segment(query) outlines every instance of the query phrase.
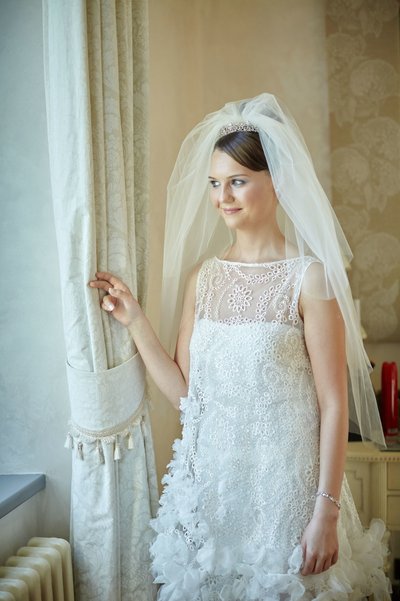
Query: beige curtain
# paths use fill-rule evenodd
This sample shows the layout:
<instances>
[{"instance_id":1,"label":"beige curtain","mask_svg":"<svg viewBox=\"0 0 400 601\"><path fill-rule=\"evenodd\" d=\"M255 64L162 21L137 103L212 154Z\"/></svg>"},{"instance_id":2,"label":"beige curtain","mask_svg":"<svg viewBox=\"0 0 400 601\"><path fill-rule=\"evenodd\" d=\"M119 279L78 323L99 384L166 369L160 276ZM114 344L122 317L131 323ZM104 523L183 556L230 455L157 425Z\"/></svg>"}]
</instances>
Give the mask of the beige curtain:
<instances>
[{"instance_id":1,"label":"beige curtain","mask_svg":"<svg viewBox=\"0 0 400 601\"><path fill-rule=\"evenodd\" d=\"M87 284L97 270L111 271L121 277L143 302L146 283L147 145L146 119L147 35L147 9L146 0L43 0L46 90L52 191L59 252L71 411L71 422L66 445L72 448L73 463L71 513L71 538L73 546L77 601L147 601L154 598L155 590L149 571L148 547L152 535L147 522L156 511L157 499L153 449L145 393L144 367L127 331L100 309L98 292L88 288Z\"/></svg>"},{"instance_id":2,"label":"beige curtain","mask_svg":"<svg viewBox=\"0 0 400 601\"><path fill-rule=\"evenodd\" d=\"M327 0L326 9L327 42L329 75L329 89L333 199L335 210L347 235L354 254L350 276L354 297L360 298L362 321L370 341L400 341L400 141L400 104L399 4L397 0Z\"/></svg>"}]
</instances>

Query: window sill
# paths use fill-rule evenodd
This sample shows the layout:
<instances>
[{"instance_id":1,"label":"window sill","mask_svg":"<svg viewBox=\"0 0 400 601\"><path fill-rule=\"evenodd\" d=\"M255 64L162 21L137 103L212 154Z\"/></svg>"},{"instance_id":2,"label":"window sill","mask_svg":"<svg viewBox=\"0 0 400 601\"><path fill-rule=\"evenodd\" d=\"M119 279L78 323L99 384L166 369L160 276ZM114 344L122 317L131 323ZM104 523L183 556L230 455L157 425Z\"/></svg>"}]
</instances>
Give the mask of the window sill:
<instances>
[{"instance_id":1,"label":"window sill","mask_svg":"<svg viewBox=\"0 0 400 601\"><path fill-rule=\"evenodd\" d=\"M44 474L8 474L4 475L0 474L0 519L46 487L46 478Z\"/></svg>"}]
</instances>

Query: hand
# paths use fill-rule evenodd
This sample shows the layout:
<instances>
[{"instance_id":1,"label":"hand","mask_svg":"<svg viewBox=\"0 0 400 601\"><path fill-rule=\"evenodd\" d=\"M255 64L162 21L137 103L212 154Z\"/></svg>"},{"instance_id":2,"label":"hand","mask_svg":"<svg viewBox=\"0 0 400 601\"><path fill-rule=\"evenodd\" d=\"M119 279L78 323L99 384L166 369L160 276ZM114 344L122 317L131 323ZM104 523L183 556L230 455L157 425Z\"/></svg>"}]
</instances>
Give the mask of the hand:
<instances>
[{"instance_id":1,"label":"hand","mask_svg":"<svg viewBox=\"0 0 400 601\"><path fill-rule=\"evenodd\" d=\"M90 287L101 289L108 293L102 298L101 307L112 314L120 323L128 327L138 317L142 314L141 307L127 286L122 281L111 274L106 272L96 272L96 279L89 282Z\"/></svg>"},{"instance_id":2,"label":"hand","mask_svg":"<svg viewBox=\"0 0 400 601\"><path fill-rule=\"evenodd\" d=\"M337 562L338 558L337 516L333 513L320 511L322 512L315 513L304 531L301 543L304 558L301 573L304 576L312 574L318 574L328 569Z\"/></svg>"}]
</instances>

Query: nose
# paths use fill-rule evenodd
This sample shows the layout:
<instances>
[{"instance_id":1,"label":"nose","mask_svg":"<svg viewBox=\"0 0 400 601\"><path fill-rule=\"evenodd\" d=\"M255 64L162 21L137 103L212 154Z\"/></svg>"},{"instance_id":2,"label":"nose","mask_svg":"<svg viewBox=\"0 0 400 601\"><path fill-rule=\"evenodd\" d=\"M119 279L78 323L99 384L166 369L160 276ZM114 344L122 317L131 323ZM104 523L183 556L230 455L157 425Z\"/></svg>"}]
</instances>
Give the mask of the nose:
<instances>
[{"instance_id":1,"label":"nose","mask_svg":"<svg viewBox=\"0 0 400 601\"><path fill-rule=\"evenodd\" d=\"M226 204L234 201L229 185L230 184L221 184L219 191L218 200L219 204Z\"/></svg>"}]
</instances>

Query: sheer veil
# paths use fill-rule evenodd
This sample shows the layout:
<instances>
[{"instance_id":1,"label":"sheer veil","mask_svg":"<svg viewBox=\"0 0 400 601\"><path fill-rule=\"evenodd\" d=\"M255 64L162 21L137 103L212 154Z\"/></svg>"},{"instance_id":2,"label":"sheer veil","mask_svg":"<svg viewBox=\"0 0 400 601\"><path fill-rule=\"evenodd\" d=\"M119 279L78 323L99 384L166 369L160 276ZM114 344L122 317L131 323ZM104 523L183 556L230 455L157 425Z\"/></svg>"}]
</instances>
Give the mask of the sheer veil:
<instances>
[{"instance_id":1,"label":"sheer veil","mask_svg":"<svg viewBox=\"0 0 400 601\"><path fill-rule=\"evenodd\" d=\"M250 123L257 129L266 158L279 203L278 220L286 239L287 256L293 256L293 246L297 256L314 256L320 264L317 276L311 279L307 292L323 299L337 298L345 322L349 391L350 428L361 434L364 439L373 441L380 446L385 446L376 400L369 375L370 364L362 343L358 321L345 268L352 258L351 251L328 199L316 175L311 158L299 129L287 110L272 94L264 93L254 98L226 104L222 109L208 115L191 131L182 144L168 187L163 276L161 334L162 342L172 351L179 323L184 285L188 272L203 258L220 253L232 240L230 233L218 216L209 199L208 178L212 153L221 128L231 123Z\"/></svg>"}]
</instances>

